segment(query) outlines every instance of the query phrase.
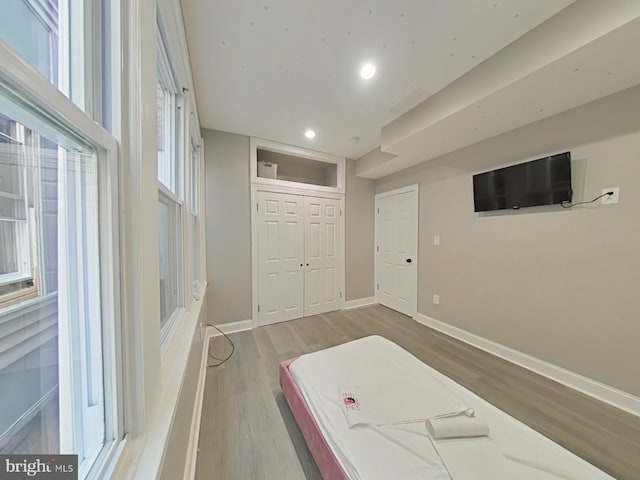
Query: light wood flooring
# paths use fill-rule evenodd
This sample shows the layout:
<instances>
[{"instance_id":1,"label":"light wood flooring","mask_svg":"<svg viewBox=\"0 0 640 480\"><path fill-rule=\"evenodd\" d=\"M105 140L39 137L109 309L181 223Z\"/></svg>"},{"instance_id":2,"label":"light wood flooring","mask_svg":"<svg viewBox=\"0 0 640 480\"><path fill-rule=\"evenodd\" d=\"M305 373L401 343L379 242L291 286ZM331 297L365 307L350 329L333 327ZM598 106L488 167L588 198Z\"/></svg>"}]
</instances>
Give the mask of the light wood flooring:
<instances>
[{"instance_id":1,"label":"light wood flooring","mask_svg":"<svg viewBox=\"0 0 640 480\"><path fill-rule=\"evenodd\" d=\"M410 318L381 306L373 306L354 310L335 312L273 325L231 335L236 347L235 354L225 365L207 370L196 474L196 480L320 480L320 476L279 388L278 379L278 363L283 360L373 334L381 335L395 342L428 364L513 416L620 480L640 480L640 419L417 323ZM226 356L230 349L221 336L211 339L210 353L217 357Z\"/></svg>"}]
</instances>

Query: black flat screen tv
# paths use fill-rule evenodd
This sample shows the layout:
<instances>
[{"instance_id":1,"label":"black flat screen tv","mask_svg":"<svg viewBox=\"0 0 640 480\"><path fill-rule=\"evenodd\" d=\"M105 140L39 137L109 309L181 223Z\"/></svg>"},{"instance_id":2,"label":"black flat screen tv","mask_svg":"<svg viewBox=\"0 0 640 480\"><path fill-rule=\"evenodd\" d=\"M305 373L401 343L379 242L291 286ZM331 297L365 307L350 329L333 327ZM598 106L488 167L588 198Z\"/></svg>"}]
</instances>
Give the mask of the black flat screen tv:
<instances>
[{"instance_id":1,"label":"black flat screen tv","mask_svg":"<svg viewBox=\"0 0 640 480\"><path fill-rule=\"evenodd\" d=\"M524 207L559 204L571 201L572 192L571 183L571 152L567 152L479 174L473 175L473 183L475 212L482 212L505 209L518 209Z\"/></svg>"}]
</instances>

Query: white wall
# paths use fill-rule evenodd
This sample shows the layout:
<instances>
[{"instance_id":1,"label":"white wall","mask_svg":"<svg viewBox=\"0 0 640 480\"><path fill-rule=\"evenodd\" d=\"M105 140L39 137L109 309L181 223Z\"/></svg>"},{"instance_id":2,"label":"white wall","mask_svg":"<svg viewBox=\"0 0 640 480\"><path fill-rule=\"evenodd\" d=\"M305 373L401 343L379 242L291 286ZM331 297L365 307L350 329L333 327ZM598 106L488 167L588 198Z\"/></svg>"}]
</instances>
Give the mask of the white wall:
<instances>
[{"instance_id":1,"label":"white wall","mask_svg":"<svg viewBox=\"0 0 640 480\"><path fill-rule=\"evenodd\" d=\"M640 115L640 86L496 137L379 180L376 189L380 192L415 183L420 183L418 312L633 394L640 395L640 378L631 366L640 362L636 341L640 336L640 297L634 290L640 283L640 226L638 208L640 204ZM588 200L600 194L604 187L621 186L621 204L610 206L582 206L567 210L557 207L542 207L480 215L473 212L472 175L477 172L566 150L572 151L575 201ZM433 246L433 235L441 235L441 246ZM431 303L434 292L440 295L440 306Z\"/></svg>"},{"instance_id":2,"label":"white wall","mask_svg":"<svg viewBox=\"0 0 640 480\"><path fill-rule=\"evenodd\" d=\"M251 232L250 199L249 146L249 137L217 131L203 130L205 145L205 182L207 215L206 222L207 265L209 318L211 323L218 324L251 319L252 315L251 280Z\"/></svg>"}]
</instances>

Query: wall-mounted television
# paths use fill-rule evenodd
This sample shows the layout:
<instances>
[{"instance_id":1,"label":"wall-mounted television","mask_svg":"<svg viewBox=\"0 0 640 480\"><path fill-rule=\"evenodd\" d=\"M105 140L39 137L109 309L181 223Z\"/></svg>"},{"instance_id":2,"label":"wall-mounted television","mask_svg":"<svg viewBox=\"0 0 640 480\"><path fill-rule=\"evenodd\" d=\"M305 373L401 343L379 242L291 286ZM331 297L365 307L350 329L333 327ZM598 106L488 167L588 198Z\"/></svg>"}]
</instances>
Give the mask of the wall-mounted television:
<instances>
[{"instance_id":1,"label":"wall-mounted television","mask_svg":"<svg viewBox=\"0 0 640 480\"><path fill-rule=\"evenodd\" d=\"M571 201L572 194L571 179L571 152L563 153L519 164L482 173L473 176L473 184L475 212L481 212L505 209L518 209L524 207L559 204Z\"/></svg>"}]
</instances>

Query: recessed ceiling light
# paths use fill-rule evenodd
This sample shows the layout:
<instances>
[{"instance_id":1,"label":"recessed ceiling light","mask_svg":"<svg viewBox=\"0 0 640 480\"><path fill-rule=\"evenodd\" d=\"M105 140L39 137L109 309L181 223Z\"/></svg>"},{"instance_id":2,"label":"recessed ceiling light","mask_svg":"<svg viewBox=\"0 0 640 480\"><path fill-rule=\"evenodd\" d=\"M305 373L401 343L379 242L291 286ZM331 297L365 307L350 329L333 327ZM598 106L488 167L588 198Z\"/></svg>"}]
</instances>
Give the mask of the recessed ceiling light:
<instances>
[{"instance_id":1,"label":"recessed ceiling light","mask_svg":"<svg viewBox=\"0 0 640 480\"><path fill-rule=\"evenodd\" d=\"M307 129L304 134L307 139L313 139L315 136L316 135L314 131L310 129Z\"/></svg>"},{"instance_id":2,"label":"recessed ceiling light","mask_svg":"<svg viewBox=\"0 0 640 480\"><path fill-rule=\"evenodd\" d=\"M374 65L370 63L366 63L368 64L363 65L361 69L360 70L360 74L361 78L365 79L369 79L373 77L375 75L376 69Z\"/></svg>"}]
</instances>

